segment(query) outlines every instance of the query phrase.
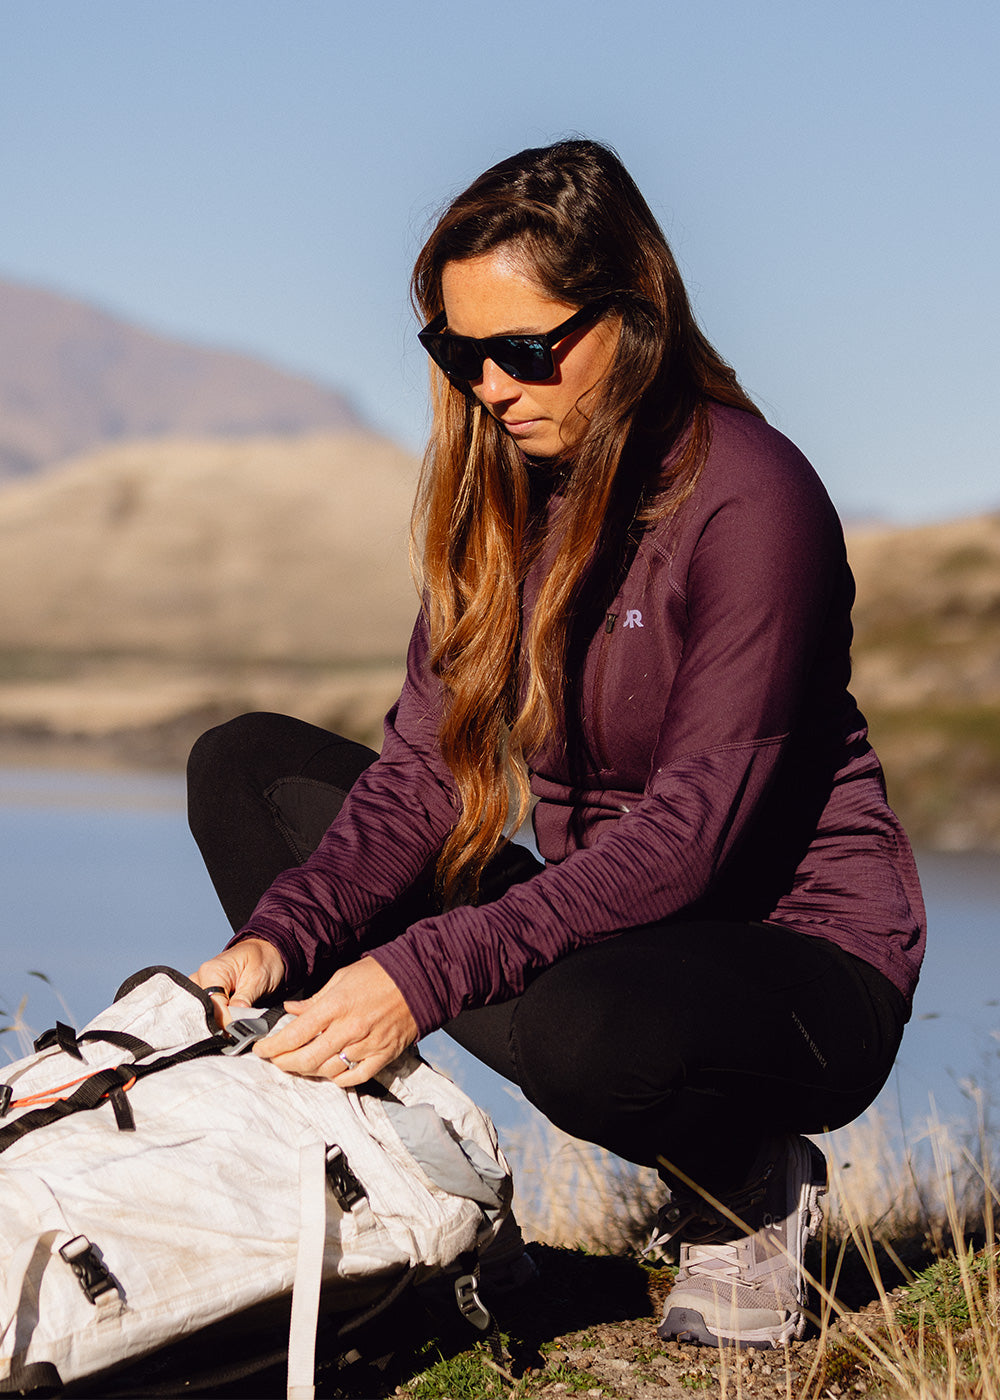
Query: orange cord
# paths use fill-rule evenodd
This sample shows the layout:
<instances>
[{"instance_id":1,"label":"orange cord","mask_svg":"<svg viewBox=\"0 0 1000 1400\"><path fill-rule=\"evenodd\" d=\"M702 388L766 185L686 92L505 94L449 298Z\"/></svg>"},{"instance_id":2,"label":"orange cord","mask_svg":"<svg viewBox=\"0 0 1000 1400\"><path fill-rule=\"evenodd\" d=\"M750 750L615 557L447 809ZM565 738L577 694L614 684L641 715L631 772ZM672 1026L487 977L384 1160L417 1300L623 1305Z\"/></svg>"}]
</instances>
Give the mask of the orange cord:
<instances>
[{"instance_id":1,"label":"orange cord","mask_svg":"<svg viewBox=\"0 0 1000 1400\"><path fill-rule=\"evenodd\" d=\"M58 1101L61 1091L78 1085L102 1071L97 1070L49 1090L12 1100L7 1109L22 1107L34 1104L52 1103ZM129 1081L121 1086L123 1092L128 1090L137 1082L134 1074Z\"/></svg>"}]
</instances>

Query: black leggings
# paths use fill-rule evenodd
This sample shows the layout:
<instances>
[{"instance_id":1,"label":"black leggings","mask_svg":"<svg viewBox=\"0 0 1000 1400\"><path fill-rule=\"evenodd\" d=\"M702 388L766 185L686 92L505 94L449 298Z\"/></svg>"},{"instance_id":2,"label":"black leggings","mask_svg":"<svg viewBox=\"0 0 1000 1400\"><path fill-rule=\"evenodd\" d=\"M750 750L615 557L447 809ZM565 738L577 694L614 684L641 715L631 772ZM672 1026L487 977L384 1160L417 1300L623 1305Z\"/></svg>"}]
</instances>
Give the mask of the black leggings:
<instances>
[{"instance_id":1,"label":"black leggings","mask_svg":"<svg viewBox=\"0 0 1000 1400\"><path fill-rule=\"evenodd\" d=\"M821 1132L850 1122L872 1102L891 1071L906 1017L904 998L879 972L827 941L768 924L680 920L635 929L568 955L535 977L521 997L464 1013L444 1027L459 1043L519 1088L559 1128L632 1161L664 1168L668 1162L717 1192L740 1186L762 1146L775 1132ZM338 811L349 787L376 755L362 746L283 715L254 714L211 730L196 743L189 764L189 821L232 927L246 924L260 895L280 871L307 858ZM382 915L374 938L384 942L433 910L429 886L411 891ZM486 898L496 898L512 883L539 871L536 861L518 847L508 847L489 872Z\"/></svg>"}]
</instances>

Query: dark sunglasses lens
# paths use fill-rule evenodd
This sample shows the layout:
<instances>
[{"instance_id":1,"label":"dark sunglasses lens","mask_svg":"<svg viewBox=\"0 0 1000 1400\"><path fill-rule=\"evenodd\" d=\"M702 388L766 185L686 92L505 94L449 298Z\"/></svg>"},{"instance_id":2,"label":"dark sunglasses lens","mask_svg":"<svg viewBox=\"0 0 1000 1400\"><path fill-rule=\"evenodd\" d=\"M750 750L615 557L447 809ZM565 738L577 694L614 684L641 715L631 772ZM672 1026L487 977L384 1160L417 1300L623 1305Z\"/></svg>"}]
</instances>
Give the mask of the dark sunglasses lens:
<instances>
[{"instance_id":1,"label":"dark sunglasses lens","mask_svg":"<svg viewBox=\"0 0 1000 1400\"><path fill-rule=\"evenodd\" d=\"M484 344L485 353L472 341L445 333L438 335L422 335L421 340L431 357L446 374L462 380L477 380L482 374L484 358L490 358L506 373L517 380L530 381L545 381L553 375L552 353L544 343L522 338L499 338Z\"/></svg>"},{"instance_id":2,"label":"dark sunglasses lens","mask_svg":"<svg viewBox=\"0 0 1000 1400\"><path fill-rule=\"evenodd\" d=\"M458 337L444 334L425 341L426 347L437 364L445 373L463 379L473 379L478 377L482 366L482 356L478 354L474 345Z\"/></svg>"},{"instance_id":3,"label":"dark sunglasses lens","mask_svg":"<svg viewBox=\"0 0 1000 1400\"><path fill-rule=\"evenodd\" d=\"M503 371L519 381L537 382L547 380L554 373L551 352L542 342L520 340L497 344L495 355L491 356Z\"/></svg>"}]
</instances>

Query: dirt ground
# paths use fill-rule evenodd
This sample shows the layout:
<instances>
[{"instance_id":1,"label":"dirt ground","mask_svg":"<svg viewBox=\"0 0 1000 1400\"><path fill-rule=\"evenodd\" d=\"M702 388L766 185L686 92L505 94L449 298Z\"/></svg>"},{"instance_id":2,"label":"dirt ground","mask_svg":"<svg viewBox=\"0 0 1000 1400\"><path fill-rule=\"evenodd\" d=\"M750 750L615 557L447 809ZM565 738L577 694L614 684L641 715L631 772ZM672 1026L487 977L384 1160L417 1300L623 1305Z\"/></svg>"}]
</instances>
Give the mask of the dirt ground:
<instances>
[{"instance_id":1,"label":"dirt ground","mask_svg":"<svg viewBox=\"0 0 1000 1400\"><path fill-rule=\"evenodd\" d=\"M464 1400L472 1395L584 1396L606 1400L676 1400L697 1393L788 1400L809 1396L824 1400L867 1393L873 1377L850 1336L854 1329L874 1334L884 1314L867 1274L841 1279L838 1302L855 1310L827 1331L822 1346L815 1335L780 1350L737 1353L659 1340L655 1328L674 1273L669 1267L647 1268L636 1259L595 1255L533 1244L529 1248L539 1268L538 1282L505 1305L493 1305L508 1345L504 1368L515 1386L504 1385L489 1360L482 1359L483 1390L476 1391L474 1374L459 1377L450 1391L440 1365L431 1385L421 1379L419 1346L404 1348L389 1361L383 1372L360 1365L355 1376L332 1369L318 1376L317 1395L362 1400L377 1396L436 1397ZM422 1361L422 1368L469 1347L468 1332L439 1336Z\"/></svg>"},{"instance_id":2,"label":"dirt ground","mask_svg":"<svg viewBox=\"0 0 1000 1400\"><path fill-rule=\"evenodd\" d=\"M648 1269L634 1259L599 1256L535 1245L530 1248L539 1266L539 1284L504 1317L496 1307L511 1343L509 1373L517 1382L516 1394L527 1396L575 1395L618 1400L677 1400L698 1393L767 1398L863 1394L869 1387L868 1371L845 1345L850 1324L872 1332L883 1315L880 1302L870 1302L827 1335L821 1349L816 1336L777 1351L722 1352L699 1346L660 1341L655 1330L674 1273L670 1268ZM419 1394L419 1387L402 1382L395 1393L404 1397Z\"/></svg>"}]
</instances>

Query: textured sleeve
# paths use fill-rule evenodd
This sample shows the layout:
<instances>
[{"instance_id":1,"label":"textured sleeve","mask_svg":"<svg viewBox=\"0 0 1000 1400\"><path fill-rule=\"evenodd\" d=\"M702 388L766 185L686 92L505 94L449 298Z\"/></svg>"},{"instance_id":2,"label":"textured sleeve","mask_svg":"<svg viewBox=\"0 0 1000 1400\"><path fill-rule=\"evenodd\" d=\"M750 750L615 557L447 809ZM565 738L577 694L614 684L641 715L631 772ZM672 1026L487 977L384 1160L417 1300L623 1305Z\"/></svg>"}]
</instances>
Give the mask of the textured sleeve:
<instances>
[{"instance_id":1,"label":"textured sleeve","mask_svg":"<svg viewBox=\"0 0 1000 1400\"><path fill-rule=\"evenodd\" d=\"M464 1009L517 996L533 974L570 951L636 926L669 918L704 898L759 809L801 712L820 638L828 627L834 592L841 595L846 571L842 532L826 493L801 455L787 443L757 482L742 473L743 486L721 491L700 514L682 578L671 577L670 588L682 594L686 618L681 659L655 737L645 792L617 820L604 822L596 839L484 907L459 908L415 924L404 935L372 953L403 990L423 1034Z\"/></svg>"},{"instance_id":2,"label":"textured sleeve","mask_svg":"<svg viewBox=\"0 0 1000 1400\"><path fill-rule=\"evenodd\" d=\"M276 946L284 957L288 984L300 985L319 965L332 967L355 959L361 950L357 931L413 885L442 844L456 818L453 785L436 743L441 710L440 686L426 664L429 640L423 615L414 629L408 654L406 679L400 699L386 717L384 745L379 758L357 779L342 808L315 852L305 863L278 876L258 904L247 925L233 938L260 937Z\"/></svg>"}]
</instances>

